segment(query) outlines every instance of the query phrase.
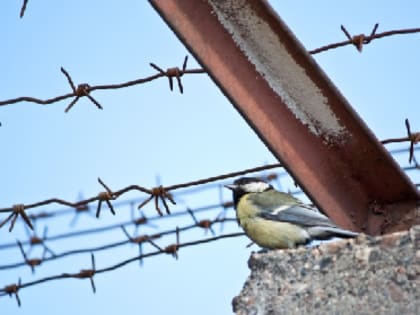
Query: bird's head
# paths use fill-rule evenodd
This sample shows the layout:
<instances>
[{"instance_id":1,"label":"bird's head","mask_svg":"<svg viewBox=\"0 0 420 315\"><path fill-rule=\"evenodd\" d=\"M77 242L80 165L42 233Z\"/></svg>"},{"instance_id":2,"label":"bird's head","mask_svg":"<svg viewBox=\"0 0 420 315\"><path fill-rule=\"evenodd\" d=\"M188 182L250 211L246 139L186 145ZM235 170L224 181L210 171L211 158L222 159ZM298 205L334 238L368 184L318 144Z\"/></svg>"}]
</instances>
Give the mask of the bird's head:
<instances>
[{"instance_id":1,"label":"bird's head","mask_svg":"<svg viewBox=\"0 0 420 315\"><path fill-rule=\"evenodd\" d=\"M261 179L253 177L241 177L233 182L233 184L225 185L225 187L233 191L233 196L235 205L243 195L250 193L260 193L268 190L273 189L273 186L267 183Z\"/></svg>"}]
</instances>

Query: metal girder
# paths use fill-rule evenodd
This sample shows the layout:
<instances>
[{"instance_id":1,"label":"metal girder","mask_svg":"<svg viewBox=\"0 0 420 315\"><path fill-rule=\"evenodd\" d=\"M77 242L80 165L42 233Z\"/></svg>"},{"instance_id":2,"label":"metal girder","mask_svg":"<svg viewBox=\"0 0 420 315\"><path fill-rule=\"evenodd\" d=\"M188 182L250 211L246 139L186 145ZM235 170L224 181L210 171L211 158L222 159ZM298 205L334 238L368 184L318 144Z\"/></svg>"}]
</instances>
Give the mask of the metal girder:
<instances>
[{"instance_id":1,"label":"metal girder","mask_svg":"<svg viewBox=\"0 0 420 315\"><path fill-rule=\"evenodd\" d=\"M312 200L338 224L349 229L361 230L370 234L379 234L395 229L403 229L410 225L419 195L416 188L308 53L266 1L230 0L148 0L198 60L219 87L271 151L282 163Z\"/></svg>"}]
</instances>

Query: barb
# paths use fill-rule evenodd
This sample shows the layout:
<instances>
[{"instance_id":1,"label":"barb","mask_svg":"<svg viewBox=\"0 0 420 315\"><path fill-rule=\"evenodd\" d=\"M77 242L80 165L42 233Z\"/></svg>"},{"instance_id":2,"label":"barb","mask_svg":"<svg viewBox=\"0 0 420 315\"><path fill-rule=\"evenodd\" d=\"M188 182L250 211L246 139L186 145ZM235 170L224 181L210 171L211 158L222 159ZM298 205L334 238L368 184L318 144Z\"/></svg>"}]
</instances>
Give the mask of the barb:
<instances>
[{"instance_id":1,"label":"barb","mask_svg":"<svg viewBox=\"0 0 420 315\"><path fill-rule=\"evenodd\" d=\"M89 96L90 88L89 84L85 83L79 84L77 88L75 86L71 77L67 71L62 67L60 68L61 72L65 75L72 90L74 95L76 96L66 108L65 110L66 114L76 103L80 98L84 96L88 97L90 101L94 103L98 108L102 110L103 108L90 94Z\"/></svg>"},{"instance_id":2,"label":"barb","mask_svg":"<svg viewBox=\"0 0 420 315\"><path fill-rule=\"evenodd\" d=\"M106 202L112 214L115 215L115 211L110 201L115 199L114 193L111 190L100 178L98 178L98 182L107 190L104 192L100 192L98 195L98 204L96 214L96 218L99 218L101 209L101 206L104 200Z\"/></svg>"},{"instance_id":3,"label":"barb","mask_svg":"<svg viewBox=\"0 0 420 315\"><path fill-rule=\"evenodd\" d=\"M194 221L197 226L203 228L207 233L207 230L210 230L213 236L214 234L215 236L215 232L212 227L213 223L217 222L214 220L205 219L205 220L198 221L194 214L192 210L188 208L187 210L190 215Z\"/></svg>"},{"instance_id":4,"label":"barb","mask_svg":"<svg viewBox=\"0 0 420 315\"><path fill-rule=\"evenodd\" d=\"M100 109L104 109L101 104L91 96L91 92L98 90L112 90L124 88L149 82L165 76L169 79L171 90L173 86L173 78L177 79L180 92L183 93L183 88L180 77L186 74L193 74L206 73L206 70L200 68L196 69L186 69L187 65L187 58L186 56L182 69L176 68L170 68L166 71L165 71L153 64L154 68L160 72L157 74L143 78L138 79L117 84L100 85L92 86L86 83L79 84L76 88L68 72L61 66L61 71L66 77L71 88L72 92L45 100L32 97L21 97L0 101L0 106L8 105L23 102L30 102L42 105L48 105L70 98L74 98L66 108L65 110L66 114L76 103L81 97L86 97Z\"/></svg>"},{"instance_id":5,"label":"barb","mask_svg":"<svg viewBox=\"0 0 420 315\"><path fill-rule=\"evenodd\" d=\"M10 208L11 214L4 220L0 223L0 228L4 225L10 220L11 220L9 231L10 232L13 230L15 223L18 217L21 216L24 221L29 227L29 228L33 230L33 226L28 216L26 215L25 210L25 206L22 204L16 204Z\"/></svg>"},{"instance_id":6,"label":"barb","mask_svg":"<svg viewBox=\"0 0 420 315\"><path fill-rule=\"evenodd\" d=\"M21 282L21 278L19 278L18 283L5 286L3 290L6 295L7 293L10 297L13 295L15 296L17 303L20 308L21 304L21 301L19 297L18 292L21 287L22 283ZM0 291L1 293L1 289Z\"/></svg>"},{"instance_id":7,"label":"barb","mask_svg":"<svg viewBox=\"0 0 420 315\"><path fill-rule=\"evenodd\" d=\"M40 266L44 258L40 259L37 258L29 259L26 254L20 241L17 241L19 248L24 259L24 263L28 265L31 269L31 270L34 275L35 270L35 266Z\"/></svg>"},{"instance_id":8,"label":"barb","mask_svg":"<svg viewBox=\"0 0 420 315\"><path fill-rule=\"evenodd\" d=\"M56 254L45 244L45 242L47 239L47 231L48 229L46 225L44 228L43 236L42 238L36 235L35 233L31 235L29 235L29 241L26 243L29 243L30 247L30 249L27 254L28 256L33 247L37 245L41 245L44 249L42 256L43 257L45 257L46 253L48 253L53 256Z\"/></svg>"},{"instance_id":9,"label":"barb","mask_svg":"<svg viewBox=\"0 0 420 315\"><path fill-rule=\"evenodd\" d=\"M414 145L418 143L420 140L420 132L411 133L411 129L410 124L408 119L406 117L405 122L405 124L407 132L407 137L396 138L392 138L384 140L381 141L382 144L396 143L401 142L405 142L409 141L410 142L409 153L409 161L410 165L413 160L414 156Z\"/></svg>"},{"instance_id":10,"label":"barb","mask_svg":"<svg viewBox=\"0 0 420 315\"><path fill-rule=\"evenodd\" d=\"M169 68L165 71L164 71L159 67L153 63L150 63L150 66L159 72L162 76L166 76L168 78L170 90L173 91L173 79L174 77L177 81L180 93L183 94L183 86L181 80L181 76L185 73L187 65L188 57L189 56L186 56L183 63L182 70L177 67Z\"/></svg>"},{"instance_id":11,"label":"barb","mask_svg":"<svg viewBox=\"0 0 420 315\"><path fill-rule=\"evenodd\" d=\"M88 97L90 101L94 103L95 104L97 108L102 110L104 108L88 93L90 92L90 88L89 84L85 83L79 84L77 88L75 86L72 79L71 78L67 71L62 67L61 66L61 71L66 77L72 90L74 95L76 96L66 108L65 110L66 114L76 103L80 98L84 96Z\"/></svg>"},{"instance_id":12,"label":"barb","mask_svg":"<svg viewBox=\"0 0 420 315\"><path fill-rule=\"evenodd\" d=\"M143 201L138 207L138 209L140 209L148 203L154 198L155 208L160 216L164 216L159 206L159 201L160 199L165 208L167 214L171 214L166 200L167 198L172 204L176 204L176 203L173 199L173 198L167 191L167 189L162 186L157 186L159 187L152 188L150 192L150 197Z\"/></svg>"},{"instance_id":13,"label":"barb","mask_svg":"<svg viewBox=\"0 0 420 315\"><path fill-rule=\"evenodd\" d=\"M29 0L24 0L20 11L20 18L24 18L23 17L25 13L28 1Z\"/></svg>"},{"instance_id":14,"label":"barb","mask_svg":"<svg viewBox=\"0 0 420 315\"><path fill-rule=\"evenodd\" d=\"M83 269L77 274L72 275L76 278L83 279L89 278L93 292L94 293L96 293L96 287L94 283L93 276L95 275L96 271L95 262L95 258L92 252L91 255L91 259L92 269Z\"/></svg>"},{"instance_id":15,"label":"barb","mask_svg":"<svg viewBox=\"0 0 420 315\"><path fill-rule=\"evenodd\" d=\"M403 29L399 30L393 30L380 33L376 33L377 29L380 24L376 23L371 31L370 35L366 35L362 34L351 36L350 34L342 24L341 29L347 38L348 40L327 45L309 51L310 54L315 54L323 52L332 49L349 45L354 45L359 52L362 52L363 46L368 44L372 42L373 40L389 36L398 35L417 33L420 33L420 28Z\"/></svg>"},{"instance_id":16,"label":"barb","mask_svg":"<svg viewBox=\"0 0 420 315\"><path fill-rule=\"evenodd\" d=\"M408 136L410 139L409 159L409 163L411 163L413 159L414 155L414 144L417 144L420 140L420 134L419 132L415 133L412 133L411 130L409 121L406 117L405 122Z\"/></svg>"},{"instance_id":17,"label":"barb","mask_svg":"<svg viewBox=\"0 0 420 315\"><path fill-rule=\"evenodd\" d=\"M178 253L180 242L180 232L179 227L176 227L176 243L166 246L163 250L165 253L170 254L176 259L178 259Z\"/></svg>"}]
</instances>

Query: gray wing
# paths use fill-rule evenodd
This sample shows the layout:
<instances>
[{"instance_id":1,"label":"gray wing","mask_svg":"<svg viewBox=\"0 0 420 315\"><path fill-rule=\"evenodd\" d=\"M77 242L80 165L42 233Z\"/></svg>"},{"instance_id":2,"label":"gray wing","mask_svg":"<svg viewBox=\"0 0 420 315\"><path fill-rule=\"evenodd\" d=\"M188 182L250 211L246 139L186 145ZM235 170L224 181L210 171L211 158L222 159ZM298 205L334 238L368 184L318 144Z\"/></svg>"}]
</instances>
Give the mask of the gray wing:
<instances>
[{"instance_id":1,"label":"gray wing","mask_svg":"<svg viewBox=\"0 0 420 315\"><path fill-rule=\"evenodd\" d=\"M270 212L264 211L260 213L261 217L269 220L286 222L301 226L315 239L326 239L334 236L345 237L354 237L358 235L358 233L339 228L327 217L321 213L314 207L303 204L297 204L299 205L286 206L280 207L276 210Z\"/></svg>"},{"instance_id":2,"label":"gray wing","mask_svg":"<svg viewBox=\"0 0 420 315\"><path fill-rule=\"evenodd\" d=\"M271 211L263 211L260 215L264 218L270 220L278 221L287 222L301 226L308 227L318 226L329 227L336 227L336 225L327 217L318 211L316 208L309 205L301 204L293 205L286 205L278 208Z\"/></svg>"}]
</instances>

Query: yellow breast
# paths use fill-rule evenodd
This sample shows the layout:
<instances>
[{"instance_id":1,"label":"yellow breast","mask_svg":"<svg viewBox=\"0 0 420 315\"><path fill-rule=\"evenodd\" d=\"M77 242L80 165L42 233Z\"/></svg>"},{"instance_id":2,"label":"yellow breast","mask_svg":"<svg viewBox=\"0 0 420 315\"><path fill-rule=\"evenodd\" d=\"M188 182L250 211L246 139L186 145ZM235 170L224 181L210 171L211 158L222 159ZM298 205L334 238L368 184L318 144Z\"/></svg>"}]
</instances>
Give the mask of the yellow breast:
<instances>
[{"instance_id":1,"label":"yellow breast","mask_svg":"<svg viewBox=\"0 0 420 315\"><path fill-rule=\"evenodd\" d=\"M309 234L301 227L289 223L264 219L258 216L259 212L257 208L248 199L248 194L242 197L237 206L237 215L239 223L242 227L249 238L261 247L272 249L293 248L300 244L306 243L310 238Z\"/></svg>"}]
</instances>

